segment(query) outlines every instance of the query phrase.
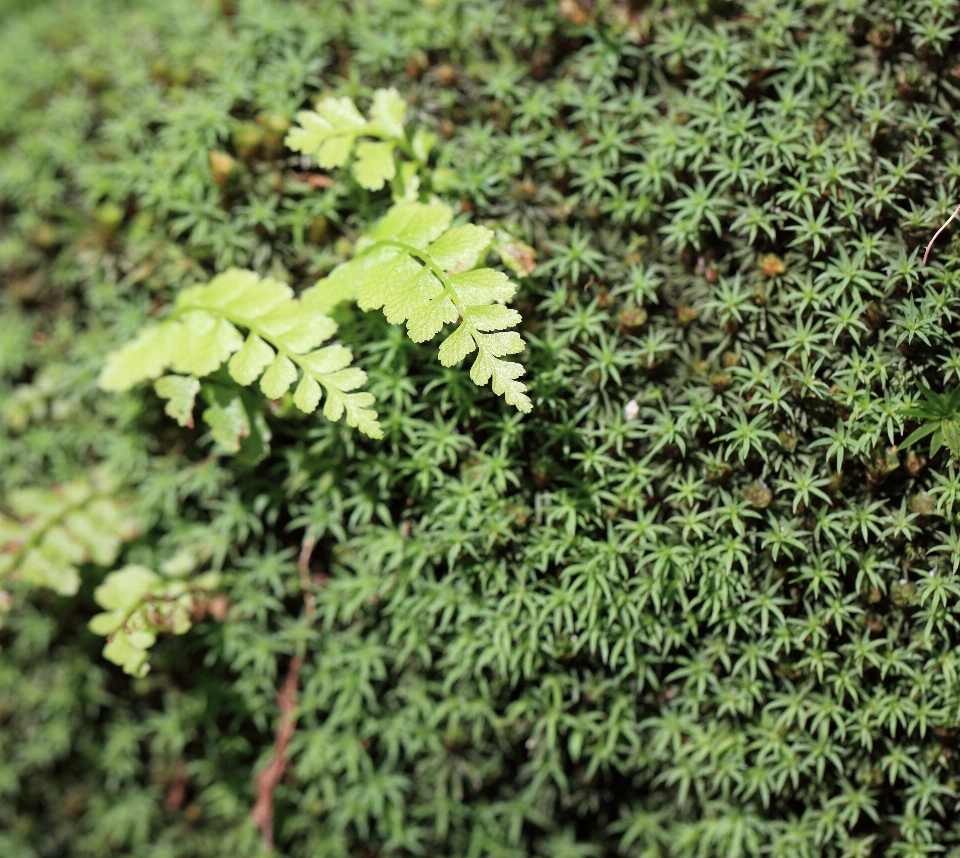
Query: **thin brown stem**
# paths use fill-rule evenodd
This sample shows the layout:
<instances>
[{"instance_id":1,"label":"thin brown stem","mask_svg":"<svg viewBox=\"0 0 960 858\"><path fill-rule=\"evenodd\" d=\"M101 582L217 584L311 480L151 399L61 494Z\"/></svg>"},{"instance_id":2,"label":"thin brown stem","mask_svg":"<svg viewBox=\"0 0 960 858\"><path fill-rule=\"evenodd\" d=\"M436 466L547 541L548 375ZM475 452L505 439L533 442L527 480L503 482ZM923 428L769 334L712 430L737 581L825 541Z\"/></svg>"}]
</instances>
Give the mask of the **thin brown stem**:
<instances>
[{"instance_id":1,"label":"thin brown stem","mask_svg":"<svg viewBox=\"0 0 960 858\"><path fill-rule=\"evenodd\" d=\"M933 245L939 236L960 212L960 204L958 206L944 224L939 228L930 241L927 246L922 260L922 264L926 264Z\"/></svg>"},{"instance_id":2,"label":"thin brown stem","mask_svg":"<svg viewBox=\"0 0 960 858\"><path fill-rule=\"evenodd\" d=\"M315 536L308 534L303 541L298 563L300 582L307 616L312 618L316 610L316 600L311 588L309 564L311 556L315 546Z\"/></svg>"},{"instance_id":3,"label":"thin brown stem","mask_svg":"<svg viewBox=\"0 0 960 858\"><path fill-rule=\"evenodd\" d=\"M291 661L284 683L278 695L278 703L280 710L280 717L276 734L273 755L269 763L257 778L257 798L251 813L252 819L260 832L263 847L266 852L272 852L274 843L273 818L274 813L273 802L274 790L288 769L289 763L285 755L297 724L295 714L299 673L303 658L296 655Z\"/></svg>"},{"instance_id":4,"label":"thin brown stem","mask_svg":"<svg viewBox=\"0 0 960 858\"><path fill-rule=\"evenodd\" d=\"M296 727L296 710L299 673L303 663L303 656L294 656L291 660L284 682L277 699L280 713L274 745L274 752L268 764L258 777L256 785L256 800L251 812L252 820L261 834L262 845L266 852L272 852L274 843L274 815L273 798L275 789L288 769L287 751ZM315 538L308 534L304 539L298 562L299 577L307 616L312 618L316 611L316 600L310 589L309 563L315 544Z\"/></svg>"}]
</instances>

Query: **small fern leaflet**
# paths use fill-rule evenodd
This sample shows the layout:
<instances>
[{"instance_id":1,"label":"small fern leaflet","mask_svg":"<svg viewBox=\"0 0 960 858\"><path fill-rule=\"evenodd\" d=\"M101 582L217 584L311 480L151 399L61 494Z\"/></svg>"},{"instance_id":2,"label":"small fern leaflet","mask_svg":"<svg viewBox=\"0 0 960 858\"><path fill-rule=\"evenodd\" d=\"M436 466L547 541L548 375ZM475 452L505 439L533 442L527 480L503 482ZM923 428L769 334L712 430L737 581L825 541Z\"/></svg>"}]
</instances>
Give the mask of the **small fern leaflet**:
<instances>
[{"instance_id":1,"label":"small fern leaflet","mask_svg":"<svg viewBox=\"0 0 960 858\"><path fill-rule=\"evenodd\" d=\"M490 381L493 391L524 413L533 408L524 384L518 380L524 373L522 365L502 358L525 350L524 341L513 328L522 320L518 312L503 305L517 290L506 274L489 268L477 268L493 241L493 232L481 226L467 225L450 228L453 212L445 203L401 202L394 205L377 225L358 241L356 256L302 294L303 305L325 312L341 300L355 298L362 309L381 309L390 323L405 323L410 338L416 342L431 340L447 324L459 323L439 348L441 364L451 366L474 352L478 353L470 372L472 381L481 386Z\"/></svg>"},{"instance_id":2,"label":"small fern leaflet","mask_svg":"<svg viewBox=\"0 0 960 858\"><path fill-rule=\"evenodd\" d=\"M351 350L336 344L318 347L336 332L337 324L323 313L298 301L288 285L273 279L259 279L255 273L231 268L207 284L185 289L177 298L171 318L145 329L135 339L110 355L98 381L104 390L124 391L143 381L157 378L156 392L168 400L167 412L183 425L192 425L193 401L200 388L198 379L218 371L225 362L230 376L240 385L249 386L259 378L261 391L270 399L279 399L296 383L293 402L304 413L314 412L325 395L324 416L335 421L345 414L347 422L374 439L382 436L370 393L354 392L367 380L364 371L351 365ZM223 415L208 408L206 413L223 422ZM170 368L176 375L158 378ZM248 330L245 338L237 328Z\"/></svg>"}]
</instances>

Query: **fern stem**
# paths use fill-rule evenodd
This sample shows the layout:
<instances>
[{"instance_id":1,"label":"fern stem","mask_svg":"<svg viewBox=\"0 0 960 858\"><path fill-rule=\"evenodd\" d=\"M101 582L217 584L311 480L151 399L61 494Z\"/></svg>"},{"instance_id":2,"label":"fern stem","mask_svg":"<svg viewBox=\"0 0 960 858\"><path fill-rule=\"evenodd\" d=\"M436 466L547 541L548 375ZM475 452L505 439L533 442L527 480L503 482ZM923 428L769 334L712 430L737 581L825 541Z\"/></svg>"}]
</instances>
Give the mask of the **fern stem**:
<instances>
[{"instance_id":1,"label":"fern stem","mask_svg":"<svg viewBox=\"0 0 960 858\"><path fill-rule=\"evenodd\" d=\"M376 243L383 245L393 246L403 250L416 258L437 277L444 289L444 296L449 298L456 308L461 318L465 320L465 308L445 271L433 261L432 257L425 251L394 239L386 239Z\"/></svg>"},{"instance_id":2,"label":"fern stem","mask_svg":"<svg viewBox=\"0 0 960 858\"><path fill-rule=\"evenodd\" d=\"M358 137L373 137L380 140L394 143L401 151L405 155L414 161L419 163L405 132L402 137L395 137L385 132L381 132L373 130L365 129L352 135L351 148L355 145Z\"/></svg>"}]
</instances>

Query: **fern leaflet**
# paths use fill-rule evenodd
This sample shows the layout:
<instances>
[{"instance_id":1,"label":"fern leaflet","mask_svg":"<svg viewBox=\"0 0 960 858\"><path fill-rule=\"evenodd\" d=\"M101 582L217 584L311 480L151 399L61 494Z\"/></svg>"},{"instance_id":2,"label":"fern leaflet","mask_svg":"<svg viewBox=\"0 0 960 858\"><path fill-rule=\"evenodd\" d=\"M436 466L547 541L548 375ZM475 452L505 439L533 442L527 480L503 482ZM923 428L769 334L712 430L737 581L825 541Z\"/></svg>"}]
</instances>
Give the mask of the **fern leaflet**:
<instances>
[{"instance_id":1,"label":"fern leaflet","mask_svg":"<svg viewBox=\"0 0 960 858\"><path fill-rule=\"evenodd\" d=\"M390 323L406 323L408 334L416 343L430 340L447 324L460 323L439 347L440 362L450 367L472 353L478 353L470 372L472 381L481 386L490 381L494 392L524 413L533 407L520 378L525 369L518 363L502 359L525 350L524 341L513 328L522 320L518 312L503 305L515 295L516 287L504 273L488 268L477 268L495 237L490 230L473 224L450 228L453 214L449 206L441 203L402 202L396 203L373 229L357 242L358 254L302 294L303 305L324 312L343 299L355 298L362 310L381 309Z\"/></svg>"},{"instance_id":2,"label":"fern leaflet","mask_svg":"<svg viewBox=\"0 0 960 858\"><path fill-rule=\"evenodd\" d=\"M416 190L418 169L426 159L435 139L430 132L420 129L409 143L403 125L406 103L394 88L376 90L368 119L364 118L349 97L323 99L314 111L301 111L296 115L300 126L290 130L284 143L291 149L316 158L318 164L325 169L342 167L354 153L353 172L358 184L369 190L379 190L398 175L395 153L397 149L415 160L402 163L400 167L401 187L408 192ZM357 140L364 137L377 138L373 140Z\"/></svg>"},{"instance_id":3,"label":"fern leaflet","mask_svg":"<svg viewBox=\"0 0 960 858\"><path fill-rule=\"evenodd\" d=\"M226 362L230 378L245 387L259 379L260 390L270 399L280 398L296 383L292 401L302 412L312 413L326 395L323 415L334 422L346 413L347 423L374 438L382 437L371 393L355 392L366 380L366 373L351 365L352 351L336 344L319 347L336 332L337 324L320 311L294 298L290 287L274 279L259 279L255 273L231 268L207 284L186 289L177 297L173 314L167 320L143 330L135 339L110 355L98 381L104 390L123 391L147 379L157 379L156 392L168 400L166 411L182 425L192 426L194 401L200 389L199 378L215 372ZM241 400L233 396L228 402L213 402L203 415L217 436L235 439L244 434ZM170 368L175 374L159 378ZM248 330L245 338L237 328ZM230 428L229 420L241 423Z\"/></svg>"},{"instance_id":4,"label":"fern leaflet","mask_svg":"<svg viewBox=\"0 0 960 858\"><path fill-rule=\"evenodd\" d=\"M148 650L154 644L159 633L183 634L190 629L195 615L201 613L206 592L218 585L219 573L209 572L187 581L163 576L143 566L129 565L109 574L94 592L94 598L105 611L92 617L88 624L90 631L109 638L102 653L108 660L122 667L126 673L142 678L149 671Z\"/></svg>"},{"instance_id":5,"label":"fern leaflet","mask_svg":"<svg viewBox=\"0 0 960 858\"><path fill-rule=\"evenodd\" d=\"M113 482L103 473L95 472L90 480L80 480L51 488L24 488L8 493L4 505L8 514L0 513L0 581L12 576L35 586L48 588L62 595L75 595L80 585L79 566L90 561L104 567L113 564L123 542L132 539L137 533L136 523L126 509L126 504L113 496Z\"/></svg>"}]
</instances>

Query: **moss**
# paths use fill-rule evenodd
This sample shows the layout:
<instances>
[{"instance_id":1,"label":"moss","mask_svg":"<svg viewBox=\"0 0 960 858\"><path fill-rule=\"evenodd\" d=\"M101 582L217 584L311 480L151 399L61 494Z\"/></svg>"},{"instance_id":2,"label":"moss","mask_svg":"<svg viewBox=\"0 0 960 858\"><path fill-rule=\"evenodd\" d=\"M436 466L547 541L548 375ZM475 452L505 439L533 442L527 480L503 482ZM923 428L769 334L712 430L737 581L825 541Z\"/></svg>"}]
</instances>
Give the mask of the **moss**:
<instances>
[{"instance_id":1,"label":"moss","mask_svg":"<svg viewBox=\"0 0 960 858\"><path fill-rule=\"evenodd\" d=\"M301 656L298 722L274 797L276 850L283 855L918 855L960 849L957 804L958 467L949 449L897 447L915 429L921 384L940 396L957 382L956 241L947 233L921 268L923 245L957 202L956 2L630 4L626 3L182 2L0 4L0 302L0 483L4 490L63 483L97 465L120 477L141 521L118 563L151 567L185 555L222 572L220 601L187 634L160 642L151 674L134 682L103 661L86 623L96 610L91 594L108 570L84 565L80 595L68 600L7 583L0 673L0 855L255 856L263 842L249 815L280 717L277 696L293 656ZM281 408L267 415L272 451L256 465L213 454L204 429L174 426L151 391L116 397L95 388L104 357L188 287L236 264L305 288L350 256L354 240L390 206L389 196L316 171L281 144L293 115L326 94L349 95L364 107L377 87L396 86L439 140L430 182L441 198L538 262L521 289L533 413L523 417L471 384L465 367L439 367L434 344L413 344L377 317L341 307L336 318L381 407L382 442ZM297 568L302 546L315 544L310 564Z\"/></svg>"}]
</instances>

